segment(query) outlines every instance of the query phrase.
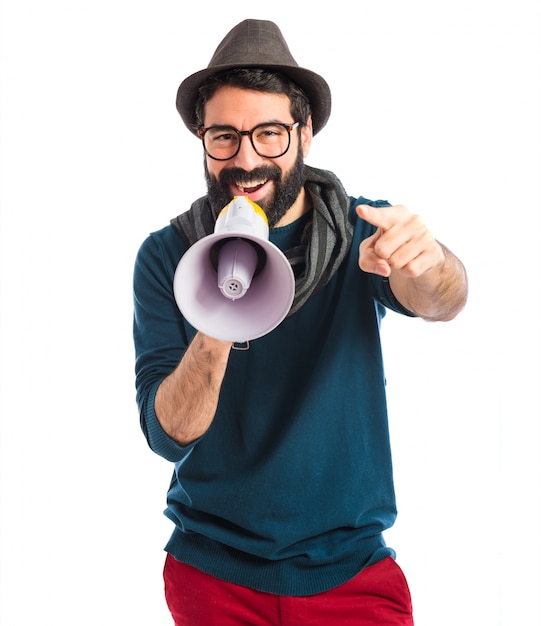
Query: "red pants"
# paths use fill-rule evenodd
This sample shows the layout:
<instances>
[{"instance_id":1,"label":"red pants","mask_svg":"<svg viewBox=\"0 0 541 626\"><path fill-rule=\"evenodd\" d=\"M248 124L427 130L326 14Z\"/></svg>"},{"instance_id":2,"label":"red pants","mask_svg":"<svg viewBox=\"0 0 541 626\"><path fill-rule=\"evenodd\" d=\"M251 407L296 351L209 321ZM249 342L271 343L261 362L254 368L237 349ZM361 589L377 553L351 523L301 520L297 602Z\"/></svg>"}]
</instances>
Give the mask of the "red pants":
<instances>
[{"instance_id":1,"label":"red pants","mask_svg":"<svg viewBox=\"0 0 541 626\"><path fill-rule=\"evenodd\" d=\"M175 622L175 626L404 626L413 626L411 599L407 583L401 570L391 557L365 569L353 579L336 588L316 595L297 597L274 595L219 580L194 568L177 561L169 554L165 562L164 575L166 600Z\"/></svg>"}]
</instances>

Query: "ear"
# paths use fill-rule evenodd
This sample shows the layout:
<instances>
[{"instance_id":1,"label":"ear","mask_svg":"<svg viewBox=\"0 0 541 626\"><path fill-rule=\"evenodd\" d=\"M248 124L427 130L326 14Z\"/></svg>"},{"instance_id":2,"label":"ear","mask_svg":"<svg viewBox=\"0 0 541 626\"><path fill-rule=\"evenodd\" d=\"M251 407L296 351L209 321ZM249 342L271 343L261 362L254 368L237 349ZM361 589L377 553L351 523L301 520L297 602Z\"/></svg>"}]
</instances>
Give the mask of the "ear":
<instances>
[{"instance_id":1,"label":"ear","mask_svg":"<svg viewBox=\"0 0 541 626\"><path fill-rule=\"evenodd\" d=\"M303 156L306 158L308 155L310 148L313 135L312 119L309 115L306 125L301 128L301 143L303 152Z\"/></svg>"}]
</instances>

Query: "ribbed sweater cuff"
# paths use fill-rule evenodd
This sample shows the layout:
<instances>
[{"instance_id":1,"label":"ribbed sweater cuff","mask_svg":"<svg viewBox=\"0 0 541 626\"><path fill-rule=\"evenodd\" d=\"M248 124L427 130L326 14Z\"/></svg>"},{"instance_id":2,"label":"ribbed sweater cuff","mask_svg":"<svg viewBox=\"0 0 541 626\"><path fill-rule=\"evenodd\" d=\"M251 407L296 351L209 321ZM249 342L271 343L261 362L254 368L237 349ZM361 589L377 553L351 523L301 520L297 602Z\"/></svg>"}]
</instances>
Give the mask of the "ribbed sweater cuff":
<instances>
[{"instance_id":1,"label":"ribbed sweater cuff","mask_svg":"<svg viewBox=\"0 0 541 626\"><path fill-rule=\"evenodd\" d=\"M144 407L144 419L146 428L148 443L152 450L169 461L175 463L180 462L186 458L196 444L197 440L186 446L182 446L178 444L164 431L159 422L155 410L155 398L161 380L152 387L150 391Z\"/></svg>"}]
</instances>

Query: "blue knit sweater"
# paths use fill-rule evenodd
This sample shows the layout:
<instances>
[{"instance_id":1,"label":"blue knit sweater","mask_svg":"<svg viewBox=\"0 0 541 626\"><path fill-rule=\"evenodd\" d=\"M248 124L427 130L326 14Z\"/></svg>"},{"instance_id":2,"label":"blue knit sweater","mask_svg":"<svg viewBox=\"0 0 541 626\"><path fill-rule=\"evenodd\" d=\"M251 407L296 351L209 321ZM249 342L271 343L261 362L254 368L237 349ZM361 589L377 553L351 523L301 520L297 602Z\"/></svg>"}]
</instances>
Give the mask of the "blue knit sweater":
<instances>
[{"instance_id":1,"label":"blue knit sweater","mask_svg":"<svg viewBox=\"0 0 541 626\"><path fill-rule=\"evenodd\" d=\"M187 245L170 225L148 237L139 250L134 272L136 371L137 398L143 430L152 449L175 465L165 513L176 526L165 549L179 560L227 581L282 595L310 595L332 588L354 577L362 568L394 553L385 543L381 533L392 525L396 516L379 326L386 307L408 315L393 296L386 279L362 272L358 266L358 245L374 228L354 215L355 204L386 204L351 198L351 218L356 224L350 254L328 285L271 333L250 343L249 350L231 352L215 418L206 434L188 447L179 446L164 433L154 413L154 396L160 383L175 367L196 331L180 315L172 293L173 274ZM299 243L307 215L287 226L271 229L270 240L283 251Z\"/></svg>"}]
</instances>

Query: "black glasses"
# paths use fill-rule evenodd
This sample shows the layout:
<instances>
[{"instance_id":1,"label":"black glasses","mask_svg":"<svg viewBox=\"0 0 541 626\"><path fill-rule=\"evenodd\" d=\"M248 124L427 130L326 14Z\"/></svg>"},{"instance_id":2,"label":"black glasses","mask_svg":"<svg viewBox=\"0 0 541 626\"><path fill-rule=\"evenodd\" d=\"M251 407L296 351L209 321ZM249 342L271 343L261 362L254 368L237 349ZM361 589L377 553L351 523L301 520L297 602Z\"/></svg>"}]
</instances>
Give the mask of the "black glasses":
<instances>
[{"instance_id":1,"label":"black glasses","mask_svg":"<svg viewBox=\"0 0 541 626\"><path fill-rule=\"evenodd\" d=\"M278 123L266 123L260 124L248 131L240 131L230 126L213 126L199 129L198 132L203 142L205 153L214 160L223 161L231 159L238 154L243 136L249 136L253 147L257 154L265 158L277 158L282 156L289 150L292 130L299 126L299 122L290 124Z\"/></svg>"}]
</instances>

